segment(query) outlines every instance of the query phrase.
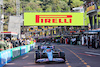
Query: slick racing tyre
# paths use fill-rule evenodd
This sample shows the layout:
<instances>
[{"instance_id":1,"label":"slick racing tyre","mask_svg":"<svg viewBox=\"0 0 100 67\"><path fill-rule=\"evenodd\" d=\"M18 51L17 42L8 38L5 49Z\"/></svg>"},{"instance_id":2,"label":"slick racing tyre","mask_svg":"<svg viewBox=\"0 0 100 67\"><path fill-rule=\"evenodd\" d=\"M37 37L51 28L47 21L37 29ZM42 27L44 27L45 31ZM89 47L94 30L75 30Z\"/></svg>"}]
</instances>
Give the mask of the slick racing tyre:
<instances>
[{"instance_id":1,"label":"slick racing tyre","mask_svg":"<svg viewBox=\"0 0 100 67\"><path fill-rule=\"evenodd\" d=\"M37 60L40 59L40 55L38 51L35 53L35 63L38 63Z\"/></svg>"},{"instance_id":2,"label":"slick racing tyre","mask_svg":"<svg viewBox=\"0 0 100 67\"><path fill-rule=\"evenodd\" d=\"M63 63L65 63L65 53L64 52L60 52L60 58L64 59Z\"/></svg>"}]
</instances>

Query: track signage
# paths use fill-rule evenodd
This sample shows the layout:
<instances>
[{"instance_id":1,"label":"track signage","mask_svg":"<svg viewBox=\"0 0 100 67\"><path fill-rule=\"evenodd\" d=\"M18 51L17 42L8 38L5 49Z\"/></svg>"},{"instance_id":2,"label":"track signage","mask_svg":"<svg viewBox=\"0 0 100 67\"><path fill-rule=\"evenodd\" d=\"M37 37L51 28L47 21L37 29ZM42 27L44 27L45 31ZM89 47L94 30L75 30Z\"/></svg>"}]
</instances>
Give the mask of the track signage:
<instances>
[{"instance_id":1,"label":"track signage","mask_svg":"<svg viewBox=\"0 0 100 67\"><path fill-rule=\"evenodd\" d=\"M83 26L84 25L83 20L83 13L77 13L73 12L75 13L61 12L37 12L39 13L35 12L25 12L24 15L24 25L27 26L34 26L32 25L37 26Z\"/></svg>"}]
</instances>

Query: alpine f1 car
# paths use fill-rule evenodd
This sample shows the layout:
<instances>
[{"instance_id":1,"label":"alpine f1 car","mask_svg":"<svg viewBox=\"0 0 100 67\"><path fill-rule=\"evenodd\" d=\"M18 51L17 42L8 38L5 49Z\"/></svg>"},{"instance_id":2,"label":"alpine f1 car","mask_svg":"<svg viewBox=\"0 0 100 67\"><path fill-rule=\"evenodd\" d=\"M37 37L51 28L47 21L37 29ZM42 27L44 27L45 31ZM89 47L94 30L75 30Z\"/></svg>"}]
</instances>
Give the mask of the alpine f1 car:
<instances>
[{"instance_id":1,"label":"alpine f1 car","mask_svg":"<svg viewBox=\"0 0 100 67\"><path fill-rule=\"evenodd\" d=\"M48 62L63 62L64 64L65 60L65 53L60 51L60 50L53 49L50 47L48 47L42 51L39 50L35 51L35 55L34 53L35 57L34 55L35 59L35 63Z\"/></svg>"}]
</instances>

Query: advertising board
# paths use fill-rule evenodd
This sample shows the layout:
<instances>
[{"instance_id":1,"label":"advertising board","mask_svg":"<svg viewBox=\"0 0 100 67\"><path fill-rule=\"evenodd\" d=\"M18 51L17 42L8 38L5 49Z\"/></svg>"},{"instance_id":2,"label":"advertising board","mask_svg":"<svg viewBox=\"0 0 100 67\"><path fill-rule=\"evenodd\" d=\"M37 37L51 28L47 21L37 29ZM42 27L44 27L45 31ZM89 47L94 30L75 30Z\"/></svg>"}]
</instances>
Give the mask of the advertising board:
<instances>
[{"instance_id":1,"label":"advertising board","mask_svg":"<svg viewBox=\"0 0 100 67\"><path fill-rule=\"evenodd\" d=\"M21 56L26 54L27 52L27 47L25 46L21 46Z\"/></svg>"},{"instance_id":2,"label":"advertising board","mask_svg":"<svg viewBox=\"0 0 100 67\"><path fill-rule=\"evenodd\" d=\"M92 14L97 12L97 5L96 5L94 0L90 0L90 1L85 0L87 1L87 2L86 7L87 14L91 14L92 12Z\"/></svg>"},{"instance_id":3,"label":"advertising board","mask_svg":"<svg viewBox=\"0 0 100 67\"><path fill-rule=\"evenodd\" d=\"M27 52L31 51L30 50L30 45L26 45L27 49Z\"/></svg>"},{"instance_id":4,"label":"advertising board","mask_svg":"<svg viewBox=\"0 0 100 67\"><path fill-rule=\"evenodd\" d=\"M30 44L30 50L33 50L33 44Z\"/></svg>"},{"instance_id":5,"label":"advertising board","mask_svg":"<svg viewBox=\"0 0 100 67\"><path fill-rule=\"evenodd\" d=\"M13 48L12 51L12 60L16 59L16 58L20 57L20 47L16 47L18 48Z\"/></svg>"},{"instance_id":6,"label":"advertising board","mask_svg":"<svg viewBox=\"0 0 100 67\"><path fill-rule=\"evenodd\" d=\"M2 67L13 59L10 58L12 58L12 54L11 50L7 50L0 52L0 67Z\"/></svg>"},{"instance_id":7,"label":"advertising board","mask_svg":"<svg viewBox=\"0 0 100 67\"><path fill-rule=\"evenodd\" d=\"M88 12L92 10L95 10L95 5L88 7L86 11Z\"/></svg>"},{"instance_id":8,"label":"advertising board","mask_svg":"<svg viewBox=\"0 0 100 67\"><path fill-rule=\"evenodd\" d=\"M10 49L6 50L0 52L0 67L2 67L6 64L15 59L21 56L22 56L30 51L30 48L32 51L35 47L35 43L36 45L35 41L34 44L31 44L23 46Z\"/></svg>"},{"instance_id":9,"label":"advertising board","mask_svg":"<svg viewBox=\"0 0 100 67\"><path fill-rule=\"evenodd\" d=\"M69 13L71 12L25 12L24 15L24 25L27 26L34 26L32 25L37 26L83 26L84 25L83 20L83 13L79 13L75 12L71 13L73 12Z\"/></svg>"}]
</instances>

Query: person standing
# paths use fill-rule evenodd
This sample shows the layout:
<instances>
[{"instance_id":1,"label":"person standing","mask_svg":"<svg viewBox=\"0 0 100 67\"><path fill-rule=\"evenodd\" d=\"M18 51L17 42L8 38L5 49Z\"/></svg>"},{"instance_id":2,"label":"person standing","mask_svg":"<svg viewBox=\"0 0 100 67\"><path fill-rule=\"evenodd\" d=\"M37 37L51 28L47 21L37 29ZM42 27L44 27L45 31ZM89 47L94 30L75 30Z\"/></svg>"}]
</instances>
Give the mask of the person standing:
<instances>
[{"instance_id":1,"label":"person standing","mask_svg":"<svg viewBox=\"0 0 100 67\"><path fill-rule=\"evenodd\" d=\"M19 42L19 46L23 45L22 44L22 39L20 37Z\"/></svg>"},{"instance_id":2,"label":"person standing","mask_svg":"<svg viewBox=\"0 0 100 67\"><path fill-rule=\"evenodd\" d=\"M27 37L27 43L29 46L30 42L30 41Z\"/></svg>"},{"instance_id":3,"label":"person standing","mask_svg":"<svg viewBox=\"0 0 100 67\"><path fill-rule=\"evenodd\" d=\"M90 38L88 38L88 48L90 48Z\"/></svg>"},{"instance_id":4,"label":"person standing","mask_svg":"<svg viewBox=\"0 0 100 67\"><path fill-rule=\"evenodd\" d=\"M24 40L25 45L27 45L27 39Z\"/></svg>"},{"instance_id":5,"label":"person standing","mask_svg":"<svg viewBox=\"0 0 100 67\"><path fill-rule=\"evenodd\" d=\"M0 38L0 51L6 50L7 45L5 44L7 43L3 42L5 41Z\"/></svg>"},{"instance_id":6,"label":"person standing","mask_svg":"<svg viewBox=\"0 0 100 67\"><path fill-rule=\"evenodd\" d=\"M16 39L12 38L11 42L13 46L13 49L16 45L15 40Z\"/></svg>"},{"instance_id":7,"label":"person standing","mask_svg":"<svg viewBox=\"0 0 100 67\"><path fill-rule=\"evenodd\" d=\"M31 44L35 43L33 42L33 38L30 39L30 44Z\"/></svg>"},{"instance_id":8,"label":"person standing","mask_svg":"<svg viewBox=\"0 0 100 67\"><path fill-rule=\"evenodd\" d=\"M82 36L82 45L84 45L84 36Z\"/></svg>"},{"instance_id":9,"label":"person standing","mask_svg":"<svg viewBox=\"0 0 100 67\"><path fill-rule=\"evenodd\" d=\"M8 49L14 48L13 47L13 46L11 42L10 43L10 38L8 37L6 37L7 45L8 45Z\"/></svg>"},{"instance_id":10,"label":"person standing","mask_svg":"<svg viewBox=\"0 0 100 67\"><path fill-rule=\"evenodd\" d=\"M25 45L24 40L23 38L22 40L22 45L21 46Z\"/></svg>"},{"instance_id":11,"label":"person standing","mask_svg":"<svg viewBox=\"0 0 100 67\"><path fill-rule=\"evenodd\" d=\"M19 45L19 40L18 37L15 41L16 45L17 48Z\"/></svg>"},{"instance_id":12,"label":"person standing","mask_svg":"<svg viewBox=\"0 0 100 67\"><path fill-rule=\"evenodd\" d=\"M62 43L62 38L60 38L60 43Z\"/></svg>"}]
</instances>

